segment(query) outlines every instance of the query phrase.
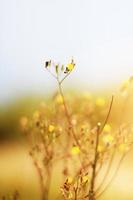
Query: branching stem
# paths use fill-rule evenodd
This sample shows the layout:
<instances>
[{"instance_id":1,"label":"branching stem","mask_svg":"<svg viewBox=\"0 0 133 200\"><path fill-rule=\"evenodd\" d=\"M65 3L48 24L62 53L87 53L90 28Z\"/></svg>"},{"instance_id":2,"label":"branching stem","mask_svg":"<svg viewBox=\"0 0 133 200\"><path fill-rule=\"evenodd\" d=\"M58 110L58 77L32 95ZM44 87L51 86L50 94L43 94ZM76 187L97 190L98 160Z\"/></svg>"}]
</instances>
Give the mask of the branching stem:
<instances>
[{"instance_id":1,"label":"branching stem","mask_svg":"<svg viewBox=\"0 0 133 200\"><path fill-rule=\"evenodd\" d=\"M57 75L57 80L59 88L59 91L61 96L63 100L63 103L65 112L69 126L69 127L71 130L72 135L76 143L76 145L80 146L80 145L76 136L73 126L71 122L71 120L67 107L66 103L62 89L62 82L59 81L58 77Z\"/></svg>"}]
</instances>

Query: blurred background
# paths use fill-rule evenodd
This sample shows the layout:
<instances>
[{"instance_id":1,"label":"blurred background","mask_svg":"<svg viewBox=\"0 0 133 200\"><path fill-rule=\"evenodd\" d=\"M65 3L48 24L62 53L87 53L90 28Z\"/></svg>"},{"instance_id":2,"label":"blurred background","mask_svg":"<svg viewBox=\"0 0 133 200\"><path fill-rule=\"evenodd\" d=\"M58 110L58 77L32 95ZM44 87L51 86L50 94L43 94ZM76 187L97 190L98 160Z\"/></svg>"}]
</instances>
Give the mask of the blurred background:
<instances>
[{"instance_id":1,"label":"blurred background","mask_svg":"<svg viewBox=\"0 0 133 200\"><path fill-rule=\"evenodd\" d=\"M73 56L75 59L77 64L77 68L73 74L72 79L74 83L80 82L85 85L91 88L104 87L108 84L115 84L133 74L133 59L132 55L133 49L133 11L132 13L133 4L132 0L114 0L110 1L104 0L99 1L97 0L73 0L22 0L0 0L0 26L1 30L0 35L0 73L1 77L0 82L0 101L9 101L11 98L31 92L43 92L55 88L55 84L45 72L44 74L43 61L51 58L57 62L65 62Z\"/></svg>"},{"instance_id":2,"label":"blurred background","mask_svg":"<svg viewBox=\"0 0 133 200\"><path fill-rule=\"evenodd\" d=\"M73 57L76 62L76 67L70 77L65 81L65 88L82 89L89 91L101 93L101 95L106 91L111 94L117 90L117 86L124 80L133 75L133 11L133 0L81 0L0 0L0 94L0 183L1 187L0 191L0 195L10 192L14 188L19 187L23 195L23 199L37 199L39 194L38 189L37 177L32 166L32 162L28 156L24 141L19 129L19 120L21 116L32 113L38 104L47 95L51 95L58 89L54 79L45 71L43 64L45 60L51 59L59 63L66 63ZM133 200L133 170L132 172L133 162L131 159L133 154L131 154L123 166L123 169L111 189L112 195L115 193L115 198L122 200ZM33 181L29 182L29 177L33 177Z\"/></svg>"}]
</instances>

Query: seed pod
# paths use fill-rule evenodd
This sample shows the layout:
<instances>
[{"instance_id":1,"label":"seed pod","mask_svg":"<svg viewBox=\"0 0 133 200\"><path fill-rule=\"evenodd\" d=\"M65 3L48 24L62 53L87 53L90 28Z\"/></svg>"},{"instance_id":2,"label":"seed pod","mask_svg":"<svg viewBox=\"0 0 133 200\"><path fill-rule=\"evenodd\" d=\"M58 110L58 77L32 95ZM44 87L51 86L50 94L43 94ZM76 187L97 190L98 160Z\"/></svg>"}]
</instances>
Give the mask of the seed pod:
<instances>
[{"instance_id":1,"label":"seed pod","mask_svg":"<svg viewBox=\"0 0 133 200\"><path fill-rule=\"evenodd\" d=\"M46 61L45 64L45 68L47 68L51 66L51 59L50 61Z\"/></svg>"},{"instance_id":2,"label":"seed pod","mask_svg":"<svg viewBox=\"0 0 133 200\"><path fill-rule=\"evenodd\" d=\"M57 65L55 66L56 74L60 73L59 72L59 65Z\"/></svg>"}]
</instances>

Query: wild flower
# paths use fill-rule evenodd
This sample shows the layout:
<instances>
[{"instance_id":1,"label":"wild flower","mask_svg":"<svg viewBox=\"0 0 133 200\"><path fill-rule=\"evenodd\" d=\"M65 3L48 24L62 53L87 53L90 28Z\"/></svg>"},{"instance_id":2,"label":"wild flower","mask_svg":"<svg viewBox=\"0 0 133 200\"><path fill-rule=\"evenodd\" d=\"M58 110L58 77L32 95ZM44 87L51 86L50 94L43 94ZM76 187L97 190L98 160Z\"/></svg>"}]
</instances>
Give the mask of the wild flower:
<instances>
[{"instance_id":1,"label":"wild flower","mask_svg":"<svg viewBox=\"0 0 133 200\"><path fill-rule=\"evenodd\" d=\"M50 124L48 128L48 131L51 133L55 131L55 126Z\"/></svg>"},{"instance_id":2,"label":"wild flower","mask_svg":"<svg viewBox=\"0 0 133 200\"><path fill-rule=\"evenodd\" d=\"M72 59L71 63L68 63L66 68L66 72L67 70L68 72L73 70L75 65L74 61Z\"/></svg>"},{"instance_id":3,"label":"wild flower","mask_svg":"<svg viewBox=\"0 0 133 200\"><path fill-rule=\"evenodd\" d=\"M96 105L100 107L103 107L105 104L105 99L101 97L98 97L96 100Z\"/></svg>"},{"instance_id":4,"label":"wild flower","mask_svg":"<svg viewBox=\"0 0 133 200\"><path fill-rule=\"evenodd\" d=\"M80 148L77 146L73 146L71 150L71 154L74 155L76 155L80 153Z\"/></svg>"},{"instance_id":5,"label":"wild flower","mask_svg":"<svg viewBox=\"0 0 133 200\"><path fill-rule=\"evenodd\" d=\"M58 90L55 94L50 102L46 104L44 103L41 109L37 109L30 118L24 117L21 121L22 127L25 127L26 136L29 143L30 150L29 154L37 171L39 179L42 200L48 200L53 170L56 165L61 165L60 174L62 177L61 191L62 197L59 199L69 200L95 200L102 196L114 179L119 169L124 158L132 147L133 139L133 123L123 123L121 118L118 126L110 120L113 107L114 95L111 99L109 104L103 95L103 97L93 98L92 94L88 93L86 95L80 94L67 98L65 98L63 90L63 83L65 80L76 66L74 59L72 59L66 64L55 63L51 60L45 62L45 69L57 80ZM111 178L108 176L115 158L119 154L120 158L114 174L113 173ZM97 182L101 174L103 174L102 181ZM103 166L108 168L103 170ZM130 79L130 84L132 84L132 80Z\"/></svg>"},{"instance_id":6,"label":"wild flower","mask_svg":"<svg viewBox=\"0 0 133 200\"><path fill-rule=\"evenodd\" d=\"M72 184L73 180L73 178L72 177L68 177L67 179L67 183L70 184Z\"/></svg>"},{"instance_id":7,"label":"wild flower","mask_svg":"<svg viewBox=\"0 0 133 200\"><path fill-rule=\"evenodd\" d=\"M109 132L110 132L112 128L110 124L106 124L104 127L103 131L108 133Z\"/></svg>"},{"instance_id":8,"label":"wild flower","mask_svg":"<svg viewBox=\"0 0 133 200\"><path fill-rule=\"evenodd\" d=\"M111 134L108 134L103 137L103 142L106 144L111 144L113 142L114 138Z\"/></svg>"}]
</instances>

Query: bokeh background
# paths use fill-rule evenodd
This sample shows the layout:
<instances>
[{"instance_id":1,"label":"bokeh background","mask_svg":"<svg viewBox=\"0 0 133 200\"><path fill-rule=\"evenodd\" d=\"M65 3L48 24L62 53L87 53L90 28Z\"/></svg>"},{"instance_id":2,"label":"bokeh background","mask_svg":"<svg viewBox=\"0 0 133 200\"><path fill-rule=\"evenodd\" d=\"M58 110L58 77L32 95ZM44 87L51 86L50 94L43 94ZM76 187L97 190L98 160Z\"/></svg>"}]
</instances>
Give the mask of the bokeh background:
<instances>
[{"instance_id":1,"label":"bokeh background","mask_svg":"<svg viewBox=\"0 0 133 200\"><path fill-rule=\"evenodd\" d=\"M22 0L1 0L0 3L0 55L0 73L1 77L0 82L0 99L4 101L9 101L12 97L20 95L24 93L45 91L53 89L54 83L44 72L42 66L43 60L51 58L59 62L65 62L73 56L77 63L77 68L72 78L76 82L81 82L91 88L96 88L100 86L105 87L105 84L116 83L133 74L133 59L132 55L133 49L133 11L132 13L133 4L132 0L114 0L110 1L104 0L99 1L97 0L72 0Z\"/></svg>"},{"instance_id":2,"label":"bokeh background","mask_svg":"<svg viewBox=\"0 0 133 200\"><path fill-rule=\"evenodd\" d=\"M24 115L31 113L42 99L47 95L51 95L56 91L57 86L54 80L44 69L43 64L45 60L52 59L60 63L67 63L73 56L76 62L76 67L70 77L66 80L65 87L76 90L83 89L88 91L101 93L101 95L106 91L110 95L116 91L119 84L133 74L133 58L132 54L133 50L133 0L81 0L0 0L0 94L0 186L0 194L11 192L13 188L19 187L22 193L23 199L37 199L39 194L37 178L31 161L27 154L24 140L19 130L19 118ZM133 167L132 154L130 154L122 168L120 173L110 190L112 198L123 200L133 200L133 173L132 169Z\"/></svg>"}]
</instances>

